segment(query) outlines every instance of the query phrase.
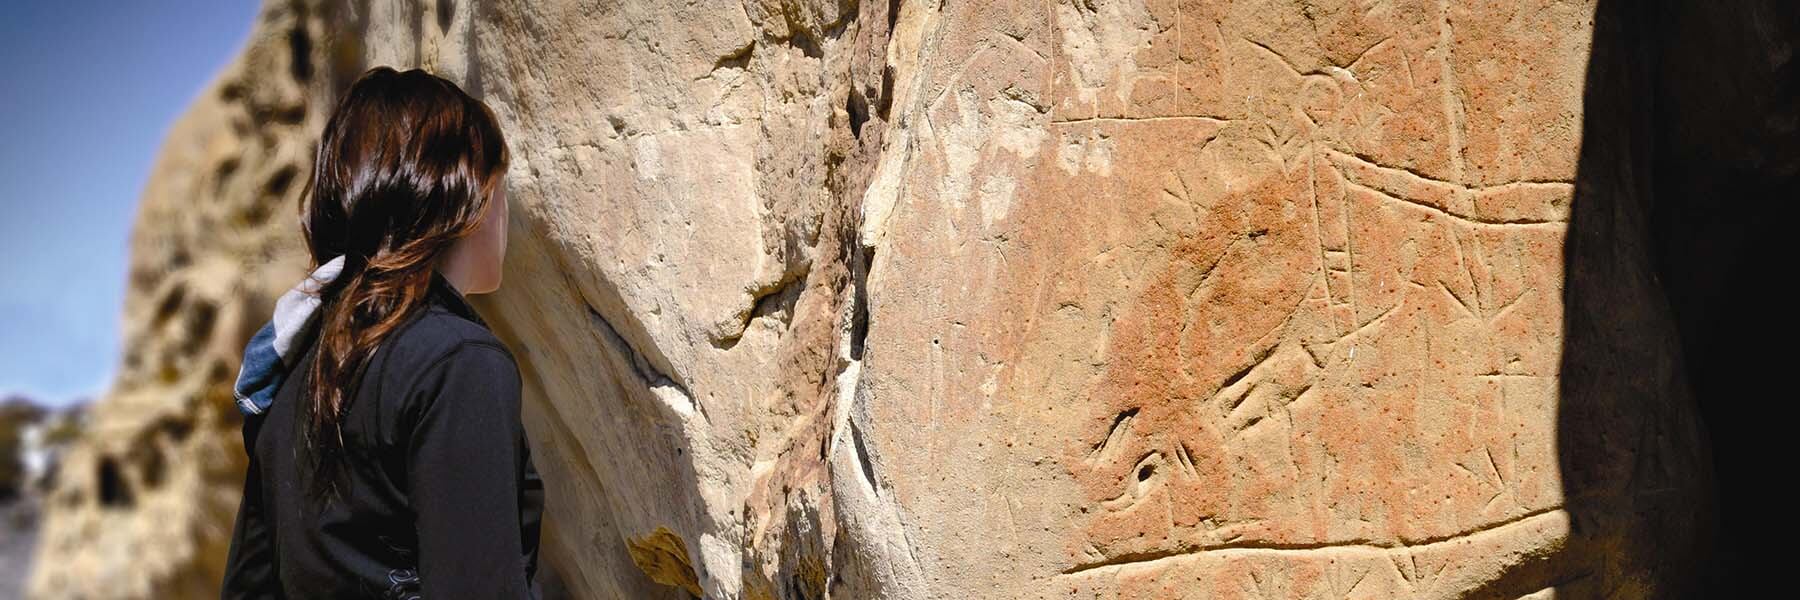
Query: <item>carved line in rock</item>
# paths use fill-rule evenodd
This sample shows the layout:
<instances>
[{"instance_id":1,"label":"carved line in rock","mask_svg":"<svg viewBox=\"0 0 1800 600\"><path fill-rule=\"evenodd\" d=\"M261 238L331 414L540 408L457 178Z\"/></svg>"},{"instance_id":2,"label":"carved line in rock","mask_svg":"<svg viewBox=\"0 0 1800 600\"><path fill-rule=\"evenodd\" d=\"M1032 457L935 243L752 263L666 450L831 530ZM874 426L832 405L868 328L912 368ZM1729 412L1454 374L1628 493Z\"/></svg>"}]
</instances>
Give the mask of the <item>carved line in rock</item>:
<instances>
[{"instance_id":1,"label":"carved line in rock","mask_svg":"<svg viewBox=\"0 0 1800 600\"><path fill-rule=\"evenodd\" d=\"M1523 181L1477 188L1423 176L1412 170L1382 165L1359 153L1348 153L1332 149L1333 162L1355 164L1362 170L1385 170L1402 172L1418 178L1414 183L1428 182L1447 189L1439 191L1462 200L1456 204L1427 201L1362 178L1350 177L1351 181L1365 188L1371 188L1394 200L1424 206L1474 225L1534 225L1566 222L1567 197L1573 186L1569 181ZM1449 4L1445 2L1437 6L1440 20L1436 43L1448 84L1444 90L1443 111L1451 123L1450 140L1453 162L1454 180L1462 180L1465 124L1462 115L1463 100L1457 91L1448 55L1452 38ZM1514 191L1539 184L1556 186L1553 192L1564 197L1553 202L1546 215L1500 215L1484 214L1480 211L1460 210L1458 206L1472 203L1467 194ZM1287 72L1303 79L1317 77L1355 81L1357 74L1334 62L1318 69L1304 70L1268 44L1246 37L1237 37L1254 52L1269 58ZM1224 123L1232 120L1209 115L1116 116L1057 119L1053 113L1050 124L1063 124L1093 121L1120 122L1188 119ZM1352 66L1394 38L1390 35L1367 46L1346 64ZM1181 33L1178 13L1175 34L1178 40ZM1395 173L1376 173L1380 177L1393 177ZM1312 115L1303 113L1309 122Z\"/></svg>"},{"instance_id":2,"label":"carved line in rock","mask_svg":"<svg viewBox=\"0 0 1800 600\"><path fill-rule=\"evenodd\" d=\"M1472 186L1434 178L1404 167L1382 164L1363 154L1343 151L1328 147L1325 151L1335 159L1378 171L1386 171L1381 175L1409 177L1434 186L1446 186L1460 192L1483 192L1535 185L1544 186L1554 186L1572 191L1573 182L1569 180L1520 180L1480 186Z\"/></svg>"},{"instance_id":3,"label":"carved line in rock","mask_svg":"<svg viewBox=\"0 0 1800 600\"><path fill-rule=\"evenodd\" d=\"M1415 190L1428 185L1426 192L1434 192L1441 197L1468 199L1479 194L1525 191L1551 200L1547 207L1564 208L1573 184L1561 181L1520 181L1476 187L1429 178L1406 169L1383 166L1366 158L1335 150L1317 141L1298 148L1309 159L1306 164L1316 164L1316 158L1323 154L1332 168L1324 172L1337 175L1340 179L1338 199L1347 202L1351 199L1341 191L1352 187L1361 192L1369 192L1386 201L1410 204L1450 217L1452 221L1440 225L1450 225L1452 230L1463 229L1460 225L1479 227L1500 226L1544 226L1555 228L1563 225L1563 219L1515 219L1472 211L1457 211L1458 204L1446 202L1431 203L1405 194L1386 191L1362 183L1371 179L1379 181L1390 180L1399 182L1380 187ZM1320 238L1319 255L1321 277L1314 277L1311 285L1316 287L1322 278L1334 304L1340 298L1331 288L1330 272L1349 273L1354 260L1350 247L1332 248ZM1357 319L1334 340L1316 344L1328 347L1365 336L1409 304L1405 297L1400 302L1388 307L1369 320ZM1140 407L1132 406L1119 413L1104 438L1092 446L1088 455L1090 464L1128 432ZM1121 557L1149 557L1182 555L1214 549L1237 549L1266 547L1228 541L1196 551L1190 549L1146 552L1120 555L1112 559L1087 563L1084 568L1093 568L1121 562ZM1164 455L1158 451L1145 454L1131 468L1139 473L1137 480L1143 481L1157 474L1154 470ZM1265 348L1248 367L1225 380L1223 387L1231 387L1262 363L1276 348ZM1309 549L1362 546L1385 547L1357 542L1338 541L1327 545L1283 546L1267 547L1280 550ZM1437 281L1438 286L1446 292L1454 302L1472 317L1487 311L1476 309L1444 285L1443 281ZM1491 323L1519 304L1524 295L1531 293L1535 288L1520 292L1486 319ZM1088 120L1131 122L1157 120L1208 120L1201 118L1175 116L1147 118L1096 118ZM1319 190L1313 186L1314 229L1322 232L1323 227L1319 220ZM1183 443L1174 448L1175 461L1185 467L1191 460ZM1302 344L1313 368L1324 368L1323 362L1313 349ZM1305 386L1297 391L1282 393L1286 402L1296 401L1312 388ZM1128 493L1101 503L1102 506L1128 501L1134 494ZM1228 420L1235 420L1237 405L1230 404L1223 406ZM1487 458L1487 469L1499 473L1490 454ZM1462 263L1460 236L1457 236L1458 264ZM1480 529L1456 535L1467 535L1497 526L1485 525ZM1347 220L1354 211L1346 207L1341 216ZM1090 558L1100 551L1089 545ZM1256 421L1252 419L1242 427L1232 427L1240 431ZM1214 398L1216 402L1227 403L1231 398ZM1558 197L1562 198L1563 206L1556 205ZM1416 282L1407 282L1421 288L1426 287ZM1343 266L1333 268L1334 259ZM1128 487L1134 484L1125 476ZM1555 215L1554 210L1542 212ZM1293 318L1291 312L1284 320ZM1201 278L1203 284L1206 278L1204 273ZM1355 303L1352 289L1351 302ZM1302 296L1310 297L1310 291Z\"/></svg>"},{"instance_id":4,"label":"carved line in rock","mask_svg":"<svg viewBox=\"0 0 1800 600\"><path fill-rule=\"evenodd\" d=\"M1103 569L1166 564L1173 561L1215 554L1322 555L1335 557L1380 556L1405 551L1436 550L1467 542L1478 537L1504 537L1519 531L1542 527L1572 519L1564 507L1559 505L1534 511L1506 520L1443 536L1406 540L1388 544L1365 540L1322 543L1276 544L1264 542L1228 543L1177 550L1125 554L1098 561L1079 564L1062 571L1059 576L1086 576Z\"/></svg>"},{"instance_id":5,"label":"carved line in rock","mask_svg":"<svg viewBox=\"0 0 1800 600\"><path fill-rule=\"evenodd\" d=\"M1348 69L1369 52L1392 38L1388 37L1366 49L1347 65L1342 66L1332 65L1324 69L1319 69L1303 71L1281 54L1266 44L1249 38L1239 38L1243 41L1275 58L1291 72L1303 78L1318 76L1330 77L1336 75L1343 75L1353 80L1356 79L1353 72Z\"/></svg>"},{"instance_id":6,"label":"carved line in rock","mask_svg":"<svg viewBox=\"0 0 1800 600\"><path fill-rule=\"evenodd\" d=\"M1401 187L1422 187L1436 193L1431 195L1461 200L1474 200L1470 197L1533 187L1547 187L1562 195L1572 194L1573 184L1565 181L1518 181L1479 187L1468 186L1431 178L1403 168L1382 165L1362 156L1325 147L1323 152L1330 158L1347 185L1374 193L1386 199L1422 207L1473 226L1566 225L1566 215L1562 218L1509 218L1466 212L1447 205L1448 201L1435 201L1393 191ZM1566 211L1566 199L1561 203ZM1375 178L1383 179L1376 183Z\"/></svg>"},{"instance_id":7,"label":"carved line in rock","mask_svg":"<svg viewBox=\"0 0 1800 600\"><path fill-rule=\"evenodd\" d=\"M1168 115L1166 116L1131 117L1090 117L1047 121L1053 125L1062 125L1094 122L1099 123L1116 122L1178 121L1183 120L1194 120L1218 124L1223 124L1236 121L1236 119L1202 115Z\"/></svg>"},{"instance_id":8,"label":"carved line in rock","mask_svg":"<svg viewBox=\"0 0 1800 600\"><path fill-rule=\"evenodd\" d=\"M1465 105L1452 64L1452 55L1455 47L1451 22L1450 0L1439 0L1440 19L1438 53L1442 63L1443 85L1440 86L1443 94L1444 116L1450 124L1449 130L1453 177L1459 181L1466 180L1467 144L1467 121L1464 109Z\"/></svg>"}]
</instances>

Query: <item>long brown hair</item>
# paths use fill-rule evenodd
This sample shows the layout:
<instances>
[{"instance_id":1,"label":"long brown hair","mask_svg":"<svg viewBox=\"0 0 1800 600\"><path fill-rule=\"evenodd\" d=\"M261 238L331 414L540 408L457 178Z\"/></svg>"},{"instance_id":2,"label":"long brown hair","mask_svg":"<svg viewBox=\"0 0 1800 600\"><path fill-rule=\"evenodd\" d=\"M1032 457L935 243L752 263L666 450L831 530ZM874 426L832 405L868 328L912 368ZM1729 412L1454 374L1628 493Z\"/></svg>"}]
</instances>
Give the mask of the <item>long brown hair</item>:
<instances>
[{"instance_id":1,"label":"long brown hair","mask_svg":"<svg viewBox=\"0 0 1800 600\"><path fill-rule=\"evenodd\" d=\"M455 241L474 231L509 162L509 152L492 110L450 81L417 69L402 72L380 65L363 73L342 96L322 131L311 179L307 182L301 205L301 227L315 267L341 255L345 257L342 272L319 292L322 300L314 360L303 381L304 440L313 468L312 493L336 492L345 452L341 421L372 355L379 343L424 307L437 263Z\"/></svg>"}]
</instances>

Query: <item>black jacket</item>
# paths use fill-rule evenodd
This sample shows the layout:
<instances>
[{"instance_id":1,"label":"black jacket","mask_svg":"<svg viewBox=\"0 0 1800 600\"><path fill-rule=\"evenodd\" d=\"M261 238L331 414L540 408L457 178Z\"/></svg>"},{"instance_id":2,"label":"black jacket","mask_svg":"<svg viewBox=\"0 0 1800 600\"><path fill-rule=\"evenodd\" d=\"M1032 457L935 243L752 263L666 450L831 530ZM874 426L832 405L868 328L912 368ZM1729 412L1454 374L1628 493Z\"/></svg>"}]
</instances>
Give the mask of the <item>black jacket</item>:
<instances>
[{"instance_id":1,"label":"black jacket","mask_svg":"<svg viewBox=\"0 0 1800 600\"><path fill-rule=\"evenodd\" d=\"M242 429L250 462L226 566L222 598L375 598L397 600L424 598L533 598L543 489L531 458L520 415L520 380L513 356L448 281L434 271L427 307L379 344L341 424L347 454L344 499L322 509L306 499L299 459L301 389L317 345L307 351L264 414L247 418Z\"/></svg>"}]
</instances>

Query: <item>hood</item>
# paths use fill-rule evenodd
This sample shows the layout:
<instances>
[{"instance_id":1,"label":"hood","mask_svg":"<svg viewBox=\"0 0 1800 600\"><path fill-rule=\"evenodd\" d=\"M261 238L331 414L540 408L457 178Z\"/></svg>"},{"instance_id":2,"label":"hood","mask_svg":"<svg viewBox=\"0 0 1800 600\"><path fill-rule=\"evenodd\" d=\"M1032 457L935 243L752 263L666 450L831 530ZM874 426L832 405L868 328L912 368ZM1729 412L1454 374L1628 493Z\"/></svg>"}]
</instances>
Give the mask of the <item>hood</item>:
<instances>
[{"instance_id":1,"label":"hood","mask_svg":"<svg viewBox=\"0 0 1800 600\"><path fill-rule=\"evenodd\" d=\"M310 275L278 298L272 318L255 333L247 344L238 376L234 385L234 394L240 412L246 415L263 414L272 402L275 394L288 372L308 346L316 328L317 310L322 301L317 292L341 273L345 260L344 256L338 256L316 268Z\"/></svg>"}]
</instances>

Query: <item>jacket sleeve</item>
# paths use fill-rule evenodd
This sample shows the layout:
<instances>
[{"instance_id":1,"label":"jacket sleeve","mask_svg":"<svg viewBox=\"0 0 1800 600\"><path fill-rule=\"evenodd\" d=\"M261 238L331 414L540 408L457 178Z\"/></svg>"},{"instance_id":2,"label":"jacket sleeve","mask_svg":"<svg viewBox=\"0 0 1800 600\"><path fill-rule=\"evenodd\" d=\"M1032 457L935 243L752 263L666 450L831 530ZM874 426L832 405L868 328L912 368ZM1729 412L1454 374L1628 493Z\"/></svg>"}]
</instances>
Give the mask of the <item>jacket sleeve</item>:
<instances>
[{"instance_id":1,"label":"jacket sleeve","mask_svg":"<svg viewBox=\"0 0 1800 600\"><path fill-rule=\"evenodd\" d=\"M417 417L408 441L408 476L419 546L418 573L424 598L531 598L531 592L523 564L520 508L523 435L520 413L520 383L513 359L502 347L484 343L464 343L421 373L408 393Z\"/></svg>"},{"instance_id":2,"label":"jacket sleeve","mask_svg":"<svg viewBox=\"0 0 1800 600\"><path fill-rule=\"evenodd\" d=\"M250 458L250 464L245 477L242 496L233 529L221 591L221 600L282 598L283 594L279 582L273 546L272 532L263 514L261 487L261 480L255 452L255 435L263 419L260 415L246 418L243 426L245 449Z\"/></svg>"}]
</instances>

